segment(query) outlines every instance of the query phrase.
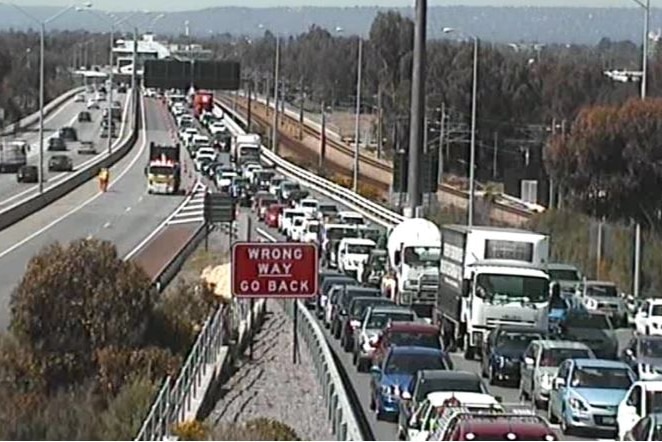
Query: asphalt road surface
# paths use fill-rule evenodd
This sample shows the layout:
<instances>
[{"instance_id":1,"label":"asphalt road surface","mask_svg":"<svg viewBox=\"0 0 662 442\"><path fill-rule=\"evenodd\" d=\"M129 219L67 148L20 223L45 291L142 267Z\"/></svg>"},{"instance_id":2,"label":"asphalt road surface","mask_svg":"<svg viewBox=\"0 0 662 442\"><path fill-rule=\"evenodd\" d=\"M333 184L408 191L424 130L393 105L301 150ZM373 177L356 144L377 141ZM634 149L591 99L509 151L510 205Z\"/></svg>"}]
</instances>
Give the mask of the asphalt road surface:
<instances>
[{"instance_id":1,"label":"asphalt road surface","mask_svg":"<svg viewBox=\"0 0 662 442\"><path fill-rule=\"evenodd\" d=\"M375 440L397 440L397 428L395 423L386 421L377 421L374 411L369 409L370 385L370 374L358 373L352 362L351 353L344 352L339 343L320 322L319 323L324 332L331 349L338 357L343 369L347 373L357 397L361 403L362 410L373 433ZM495 396L501 396L504 403L516 403L520 402L517 386L512 388L488 385L489 392ZM451 357L456 369L480 373L480 363L476 361L465 361L461 353L453 353ZM595 434L593 438L571 437L562 435L557 424L551 426L557 430L558 435L561 440L614 440L612 434ZM275 230L268 228L253 216L253 224L281 241L286 239ZM628 329L622 329L617 332L620 346L624 346L633 332ZM342 205L312 191L310 196L316 198L320 201L333 202L343 211ZM542 416L546 416L546 411L538 411ZM347 207L343 210L352 210Z\"/></svg>"},{"instance_id":2,"label":"asphalt road surface","mask_svg":"<svg viewBox=\"0 0 662 442\"><path fill-rule=\"evenodd\" d=\"M96 180L88 182L41 211L0 232L0 327L5 328L9 325L9 305L11 293L20 280L31 257L44 247L56 241L64 243L80 238L95 237L112 241L116 246L121 257L125 256L166 219L183 200L185 196L173 195L147 195L144 168L147 163L149 141L172 143L169 116L163 104L151 98L146 98L143 117L146 129L132 150L119 162L111 168L111 181L108 193L100 193ZM58 293L53 293L55 303Z\"/></svg>"},{"instance_id":3,"label":"asphalt road surface","mask_svg":"<svg viewBox=\"0 0 662 442\"><path fill-rule=\"evenodd\" d=\"M107 138L100 138L101 128L102 110L90 110L93 122L79 123L77 117L79 112L86 109L86 102L75 102L72 98L45 119L44 129L44 174L46 181L45 186L64 178L69 172L55 172L48 171L48 162L52 155L63 154L70 156L74 164L74 171L95 159L96 155L79 155L77 151L80 144L79 142L67 142L67 152L51 152L47 151L48 139L56 135L59 129L66 126L72 126L77 130L79 141L91 141L95 144L98 154L105 154L107 147ZM38 185L34 183L17 183L16 173L2 173L0 177L0 210L37 193ZM38 166L39 148L39 136L38 131L30 131L18 135L14 138L26 141L30 146L28 154L28 164ZM126 94L114 94L114 99L122 103L122 113L126 107ZM119 125L117 129L118 137L113 139L114 143L123 134L118 131L124 126ZM87 93L86 99L94 95ZM105 106L108 102L102 102L101 107Z\"/></svg>"}]
</instances>

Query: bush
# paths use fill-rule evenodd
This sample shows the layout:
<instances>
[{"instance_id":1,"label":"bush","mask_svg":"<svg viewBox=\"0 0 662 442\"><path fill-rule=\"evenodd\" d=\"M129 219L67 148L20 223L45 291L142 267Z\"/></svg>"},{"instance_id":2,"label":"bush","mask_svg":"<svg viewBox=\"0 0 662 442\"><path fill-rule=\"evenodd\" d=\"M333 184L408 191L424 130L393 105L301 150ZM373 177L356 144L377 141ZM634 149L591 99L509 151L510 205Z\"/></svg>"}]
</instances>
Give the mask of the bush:
<instances>
[{"instance_id":1,"label":"bush","mask_svg":"<svg viewBox=\"0 0 662 442\"><path fill-rule=\"evenodd\" d=\"M197 441L204 440L208 439L209 431L206 426L197 420L195 420L176 424L172 431L174 436L178 437L179 440L190 441Z\"/></svg>"},{"instance_id":2,"label":"bush","mask_svg":"<svg viewBox=\"0 0 662 442\"><path fill-rule=\"evenodd\" d=\"M297 434L294 429L282 422L269 418L256 418L241 424L229 424L220 426L213 432L212 436L213 440L220 441L247 441L251 440L258 441L297 441L302 440Z\"/></svg>"},{"instance_id":3,"label":"bush","mask_svg":"<svg viewBox=\"0 0 662 442\"><path fill-rule=\"evenodd\" d=\"M119 259L115 248L110 242L92 239L75 241L66 247L57 243L43 249L30 260L25 274L11 296L11 317L10 328L20 343L33 351L35 355L43 364L49 388L53 389L74 383L94 372L94 358L97 350L110 346L122 348L134 348L142 345L149 317L153 307L149 278L136 264Z\"/></svg>"},{"instance_id":4,"label":"bush","mask_svg":"<svg viewBox=\"0 0 662 442\"><path fill-rule=\"evenodd\" d=\"M119 393L108 405L105 411L102 412L99 417L100 422L99 437L102 440L133 440L139 431L142 424L148 413L157 392L159 384L153 383L144 377L136 377L127 384L122 387Z\"/></svg>"}]
</instances>

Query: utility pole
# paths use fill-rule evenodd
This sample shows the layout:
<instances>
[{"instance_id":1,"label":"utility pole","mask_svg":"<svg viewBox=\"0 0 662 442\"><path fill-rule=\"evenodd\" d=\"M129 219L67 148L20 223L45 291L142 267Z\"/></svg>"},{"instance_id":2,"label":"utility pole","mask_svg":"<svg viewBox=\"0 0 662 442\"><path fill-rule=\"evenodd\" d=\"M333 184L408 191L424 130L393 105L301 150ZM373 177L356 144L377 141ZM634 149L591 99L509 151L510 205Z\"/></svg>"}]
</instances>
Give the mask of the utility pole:
<instances>
[{"instance_id":1,"label":"utility pole","mask_svg":"<svg viewBox=\"0 0 662 442\"><path fill-rule=\"evenodd\" d=\"M318 160L318 169L320 172L323 170L325 158L326 150L326 106L324 100L321 105L321 120L320 143L320 152Z\"/></svg>"},{"instance_id":2,"label":"utility pole","mask_svg":"<svg viewBox=\"0 0 662 442\"><path fill-rule=\"evenodd\" d=\"M494 131L494 138L493 159L493 169L492 174L494 179L496 180L497 176L497 172L498 150L498 132Z\"/></svg>"},{"instance_id":3,"label":"utility pole","mask_svg":"<svg viewBox=\"0 0 662 442\"><path fill-rule=\"evenodd\" d=\"M274 72L275 70L274 78L274 113L272 127L272 151L278 155L278 120L279 90L280 86L279 82L280 68L280 36L277 36L276 45L275 63Z\"/></svg>"},{"instance_id":4,"label":"utility pole","mask_svg":"<svg viewBox=\"0 0 662 442\"><path fill-rule=\"evenodd\" d=\"M408 178L409 213L408 217L415 217L417 209L420 205L421 201L420 163L423 138L423 122L425 107L425 80L426 52L427 0L416 0L416 4L414 36L414 47L412 71L411 106L409 151Z\"/></svg>"},{"instance_id":5,"label":"utility pole","mask_svg":"<svg viewBox=\"0 0 662 442\"><path fill-rule=\"evenodd\" d=\"M252 120L252 104L253 86L252 81L249 81L248 88L247 112L247 129L249 133L251 132Z\"/></svg>"},{"instance_id":6,"label":"utility pole","mask_svg":"<svg viewBox=\"0 0 662 442\"><path fill-rule=\"evenodd\" d=\"M358 56L356 94L356 104L355 127L354 167L353 168L353 191L358 192L359 171L360 153L360 125L361 103L362 69L362 57L363 39L359 35L358 48Z\"/></svg>"},{"instance_id":7,"label":"utility pole","mask_svg":"<svg viewBox=\"0 0 662 442\"><path fill-rule=\"evenodd\" d=\"M378 117L377 138L378 136L377 145L377 158L381 159L383 148L383 123L382 92L382 88L381 83L378 87Z\"/></svg>"},{"instance_id":8,"label":"utility pole","mask_svg":"<svg viewBox=\"0 0 662 442\"><path fill-rule=\"evenodd\" d=\"M298 137L300 140L303 139L304 114L304 96L305 98L303 87L304 89L303 76L301 76L299 83L299 98L300 102L299 111L299 120Z\"/></svg>"},{"instance_id":9,"label":"utility pole","mask_svg":"<svg viewBox=\"0 0 662 442\"><path fill-rule=\"evenodd\" d=\"M438 175L437 179L438 185L443 185L444 161L444 143L446 136L446 130L445 126L446 122L446 115L445 102L442 101L440 111L441 115L440 117L440 121L439 150L438 154L439 162Z\"/></svg>"}]
</instances>

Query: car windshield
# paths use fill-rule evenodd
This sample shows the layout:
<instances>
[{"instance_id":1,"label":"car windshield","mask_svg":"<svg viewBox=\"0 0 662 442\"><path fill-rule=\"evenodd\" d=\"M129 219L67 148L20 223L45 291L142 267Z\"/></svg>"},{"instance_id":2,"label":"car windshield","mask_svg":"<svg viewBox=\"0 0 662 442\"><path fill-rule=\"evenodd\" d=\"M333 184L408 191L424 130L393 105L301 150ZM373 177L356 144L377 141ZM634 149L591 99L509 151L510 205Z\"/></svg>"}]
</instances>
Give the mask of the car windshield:
<instances>
[{"instance_id":1,"label":"car windshield","mask_svg":"<svg viewBox=\"0 0 662 442\"><path fill-rule=\"evenodd\" d=\"M427 333L405 332L396 332L391 334L391 343L397 346L414 346L430 348L436 348L440 349L441 345L438 333Z\"/></svg>"},{"instance_id":2,"label":"car windshield","mask_svg":"<svg viewBox=\"0 0 662 442\"><path fill-rule=\"evenodd\" d=\"M355 283L354 279L339 277L341 278L335 277L330 277L332 278L327 278L323 281L322 286L322 290L320 291L324 294L328 294L327 293L330 289L335 286L343 286Z\"/></svg>"},{"instance_id":3,"label":"car windshield","mask_svg":"<svg viewBox=\"0 0 662 442\"><path fill-rule=\"evenodd\" d=\"M359 225L364 223L364 221L362 217L349 216L345 216L342 218L344 223L349 224L359 224Z\"/></svg>"},{"instance_id":4,"label":"car windshield","mask_svg":"<svg viewBox=\"0 0 662 442\"><path fill-rule=\"evenodd\" d=\"M566 348L554 348L543 350L540 362L540 367L558 367L564 360L568 359L591 358L592 356L588 349L572 348L574 349Z\"/></svg>"},{"instance_id":5,"label":"car windshield","mask_svg":"<svg viewBox=\"0 0 662 442\"><path fill-rule=\"evenodd\" d=\"M349 244L347 248L347 253L352 254L369 254L370 252L374 247L370 246L371 245L355 244Z\"/></svg>"},{"instance_id":6,"label":"car windshield","mask_svg":"<svg viewBox=\"0 0 662 442\"><path fill-rule=\"evenodd\" d=\"M305 201L303 202L302 203L302 207L307 208L317 208L317 203L315 202Z\"/></svg>"},{"instance_id":7,"label":"car windshield","mask_svg":"<svg viewBox=\"0 0 662 442\"><path fill-rule=\"evenodd\" d=\"M656 339L652 339L640 338L639 343L639 351L638 353L640 357L651 358L662 358L662 340Z\"/></svg>"},{"instance_id":8,"label":"car windshield","mask_svg":"<svg viewBox=\"0 0 662 442\"><path fill-rule=\"evenodd\" d=\"M478 297L483 299L490 303L497 304L503 304L512 302L529 303L536 303L545 302L549 296L549 282L546 278L515 275L483 274L478 274L477 281L476 293Z\"/></svg>"},{"instance_id":9,"label":"car windshield","mask_svg":"<svg viewBox=\"0 0 662 442\"><path fill-rule=\"evenodd\" d=\"M619 297L615 286L609 285L590 285L586 287L586 292L587 296L596 297L605 297L614 298Z\"/></svg>"},{"instance_id":10,"label":"car windshield","mask_svg":"<svg viewBox=\"0 0 662 442\"><path fill-rule=\"evenodd\" d=\"M154 174L155 175L172 175L173 173L173 169L172 167L162 166L151 166L150 169L150 173Z\"/></svg>"},{"instance_id":11,"label":"car windshield","mask_svg":"<svg viewBox=\"0 0 662 442\"><path fill-rule=\"evenodd\" d=\"M406 247L404 250L404 263L408 265L417 266L423 265L426 266L435 266L439 265L441 249L440 247Z\"/></svg>"},{"instance_id":12,"label":"car windshield","mask_svg":"<svg viewBox=\"0 0 662 442\"><path fill-rule=\"evenodd\" d=\"M417 399L421 400L421 399L426 397L428 393L435 392L445 392L449 391L458 392L481 393L487 393L487 392L482 382L477 377L473 379L457 379L453 378L449 379L423 379L419 384L419 389L417 393Z\"/></svg>"},{"instance_id":13,"label":"car windshield","mask_svg":"<svg viewBox=\"0 0 662 442\"><path fill-rule=\"evenodd\" d=\"M338 211L336 206L334 205L321 204L319 207L319 211L323 213L324 214L330 214L337 213Z\"/></svg>"},{"instance_id":14,"label":"car windshield","mask_svg":"<svg viewBox=\"0 0 662 442\"><path fill-rule=\"evenodd\" d=\"M386 364L384 372L386 374L408 374L412 375L421 370L440 370L449 369L440 354L427 354L415 353L413 354L403 353L391 354Z\"/></svg>"},{"instance_id":15,"label":"car windshield","mask_svg":"<svg viewBox=\"0 0 662 442\"><path fill-rule=\"evenodd\" d=\"M584 315L572 315L566 318L564 323L566 327L578 329L589 329L610 330L614 328L611 322L606 315L595 315L588 314Z\"/></svg>"},{"instance_id":16,"label":"car windshield","mask_svg":"<svg viewBox=\"0 0 662 442\"><path fill-rule=\"evenodd\" d=\"M282 183L281 188L286 191L291 191L298 190L301 188L300 187L297 183L293 183L287 182L286 183Z\"/></svg>"},{"instance_id":17,"label":"car windshield","mask_svg":"<svg viewBox=\"0 0 662 442\"><path fill-rule=\"evenodd\" d=\"M365 328L372 329L383 329L387 325L389 321L412 321L415 319L413 313L397 312L376 312L371 314L367 324Z\"/></svg>"},{"instance_id":18,"label":"car windshield","mask_svg":"<svg viewBox=\"0 0 662 442\"><path fill-rule=\"evenodd\" d=\"M651 311L651 316L662 316L662 304L655 304L657 305L653 305Z\"/></svg>"},{"instance_id":19,"label":"car windshield","mask_svg":"<svg viewBox=\"0 0 662 442\"><path fill-rule=\"evenodd\" d=\"M504 349L520 350L525 351L531 341L543 339L542 335L538 334L510 332L500 334L497 340L496 347Z\"/></svg>"},{"instance_id":20,"label":"car windshield","mask_svg":"<svg viewBox=\"0 0 662 442\"><path fill-rule=\"evenodd\" d=\"M351 316L357 318L361 318L364 314L366 310L369 306L389 305L393 304L392 301L388 300L384 298L373 298L367 299L354 300L352 305L351 312Z\"/></svg>"},{"instance_id":21,"label":"car windshield","mask_svg":"<svg viewBox=\"0 0 662 442\"><path fill-rule=\"evenodd\" d=\"M558 281L580 281L580 275L576 270L572 269L554 269L552 270L548 270L549 275L551 280Z\"/></svg>"},{"instance_id":22,"label":"car windshield","mask_svg":"<svg viewBox=\"0 0 662 442\"><path fill-rule=\"evenodd\" d=\"M569 385L575 388L613 389L622 390L628 390L633 381L627 368L601 367L577 367L574 371Z\"/></svg>"}]
</instances>

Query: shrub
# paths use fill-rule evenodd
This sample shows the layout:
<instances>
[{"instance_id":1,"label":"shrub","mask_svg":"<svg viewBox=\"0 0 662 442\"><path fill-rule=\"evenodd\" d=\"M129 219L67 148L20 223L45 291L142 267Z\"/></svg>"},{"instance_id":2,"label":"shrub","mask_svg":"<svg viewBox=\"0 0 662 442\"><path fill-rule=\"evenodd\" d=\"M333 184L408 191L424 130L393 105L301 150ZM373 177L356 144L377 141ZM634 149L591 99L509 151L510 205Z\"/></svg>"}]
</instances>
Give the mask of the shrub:
<instances>
[{"instance_id":1,"label":"shrub","mask_svg":"<svg viewBox=\"0 0 662 442\"><path fill-rule=\"evenodd\" d=\"M133 348L142 344L150 312L153 307L149 278L136 264L119 259L115 248L110 242L92 239L75 241L66 247L57 243L43 249L30 260L25 274L11 296L11 315L10 328L20 343L33 351L43 364L49 388L56 388L74 383L93 371L95 351L108 346L124 348Z\"/></svg>"},{"instance_id":2,"label":"shrub","mask_svg":"<svg viewBox=\"0 0 662 442\"><path fill-rule=\"evenodd\" d=\"M123 386L118 394L108 405L105 411L101 413L98 419L100 420L99 437L102 440L133 440L137 434L154 400L160 384L153 383L144 377L136 377L127 384Z\"/></svg>"},{"instance_id":3,"label":"shrub","mask_svg":"<svg viewBox=\"0 0 662 442\"><path fill-rule=\"evenodd\" d=\"M222 441L247 441L251 440L258 441L297 441L302 440L297 434L294 429L282 422L269 418L260 417L260 418L253 419L241 424L227 424L216 428L212 435L213 440Z\"/></svg>"},{"instance_id":4,"label":"shrub","mask_svg":"<svg viewBox=\"0 0 662 442\"><path fill-rule=\"evenodd\" d=\"M207 439L209 432L206 426L197 420L193 420L180 423L174 426L173 430L172 428L173 435L177 436L179 440L190 441L198 441Z\"/></svg>"}]
</instances>

